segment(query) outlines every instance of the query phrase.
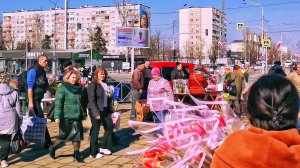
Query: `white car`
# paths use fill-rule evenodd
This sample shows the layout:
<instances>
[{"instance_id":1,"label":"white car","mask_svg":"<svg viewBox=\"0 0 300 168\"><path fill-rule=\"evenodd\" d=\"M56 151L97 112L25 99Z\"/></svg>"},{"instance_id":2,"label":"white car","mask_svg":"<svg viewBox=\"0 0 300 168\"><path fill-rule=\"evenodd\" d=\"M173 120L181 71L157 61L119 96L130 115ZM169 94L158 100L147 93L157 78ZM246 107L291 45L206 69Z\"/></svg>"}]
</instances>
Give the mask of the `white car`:
<instances>
[{"instance_id":1,"label":"white car","mask_svg":"<svg viewBox=\"0 0 300 168\"><path fill-rule=\"evenodd\" d=\"M288 60L284 62L285 67L290 67L292 63L293 62Z\"/></svg>"}]
</instances>

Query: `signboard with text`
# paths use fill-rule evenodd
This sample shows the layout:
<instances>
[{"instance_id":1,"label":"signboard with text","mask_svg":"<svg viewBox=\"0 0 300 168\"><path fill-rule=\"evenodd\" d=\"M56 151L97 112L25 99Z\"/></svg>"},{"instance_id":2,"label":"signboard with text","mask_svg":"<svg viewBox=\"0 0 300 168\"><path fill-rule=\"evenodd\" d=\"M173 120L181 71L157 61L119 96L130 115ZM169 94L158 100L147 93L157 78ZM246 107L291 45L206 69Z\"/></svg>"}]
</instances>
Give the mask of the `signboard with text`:
<instances>
[{"instance_id":1,"label":"signboard with text","mask_svg":"<svg viewBox=\"0 0 300 168\"><path fill-rule=\"evenodd\" d=\"M150 34L149 29L145 28L134 28L122 27L118 27L116 30L116 46L119 47L126 47L145 48L149 48L150 40Z\"/></svg>"},{"instance_id":2,"label":"signboard with text","mask_svg":"<svg viewBox=\"0 0 300 168\"><path fill-rule=\"evenodd\" d=\"M41 52L27 52L27 59L38 59L39 56L45 53Z\"/></svg>"}]
</instances>

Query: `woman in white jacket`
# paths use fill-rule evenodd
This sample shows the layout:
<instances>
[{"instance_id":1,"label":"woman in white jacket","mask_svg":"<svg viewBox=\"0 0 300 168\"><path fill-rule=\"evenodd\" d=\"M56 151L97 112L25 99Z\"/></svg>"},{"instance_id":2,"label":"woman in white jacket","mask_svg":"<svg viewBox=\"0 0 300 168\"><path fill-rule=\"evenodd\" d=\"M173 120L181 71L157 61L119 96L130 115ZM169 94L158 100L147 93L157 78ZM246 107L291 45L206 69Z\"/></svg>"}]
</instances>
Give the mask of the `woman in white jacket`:
<instances>
[{"instance_id":1,"label":"woman in white jacket","mask_svg":"<svg viewBox=\"0 0 300 168\"><path fill-rule=\"evenodd\" d=\"M20 127L22 120L22 115L18 98L18 95L16 91L12 89L9 85L10 79L8 75L4 73L0 73L0 149L0 153L1 167L5 167L9 166L7 161L10 149L10 144L12 135L16 133Z\"/></svg>"}]
</instances>

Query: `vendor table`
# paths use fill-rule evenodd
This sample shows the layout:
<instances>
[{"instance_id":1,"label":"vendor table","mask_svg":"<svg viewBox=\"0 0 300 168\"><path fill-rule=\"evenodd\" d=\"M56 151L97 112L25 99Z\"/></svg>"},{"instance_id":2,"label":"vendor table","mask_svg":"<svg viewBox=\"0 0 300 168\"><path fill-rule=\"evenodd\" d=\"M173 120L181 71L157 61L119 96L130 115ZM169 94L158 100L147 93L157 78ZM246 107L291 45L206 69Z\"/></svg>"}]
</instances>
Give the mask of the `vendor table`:
<instances>
[{"instance_id":1,"label":"vendor table","mask_svg":"<svg viewBox=\"0 0 300 168\"><path fill-rule=\"evenodd\" d=\"M175 93L174 96L176 100L176 101L181 102L183 102L185 99L189 94L187 93Z\"/></svg>"}]
</instances>

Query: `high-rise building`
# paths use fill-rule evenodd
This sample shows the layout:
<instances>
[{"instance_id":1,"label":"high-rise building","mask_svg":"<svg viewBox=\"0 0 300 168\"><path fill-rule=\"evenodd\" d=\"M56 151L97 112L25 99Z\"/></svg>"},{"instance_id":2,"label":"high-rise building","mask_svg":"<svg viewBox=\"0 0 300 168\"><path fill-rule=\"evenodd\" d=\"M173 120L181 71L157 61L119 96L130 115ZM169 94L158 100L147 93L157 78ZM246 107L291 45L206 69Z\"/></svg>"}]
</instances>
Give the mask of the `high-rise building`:
<instances>
[{"instance_id":1,"label":"high-rise building","mask_svg":"<svg viewBox=\"0 0 300 168\"><path fill-rule=\"evenodd\" d=\"M58 8L52 8L49 10L19 10L15 12L9 12L3 13L3 35L5 46L10 50L15 49L18 42L25 42L26 37L32 46L38 50L41 46L41 40L47 35L51 36L51 47L54 47L54 38L57 51L58 50L64 49L65 43L65 26L67 29L67 49L89 49L91 46L91 35L95 33L97 26L101 27L104 39L107 41L108 54L114 55L125 54L125 47L116 47L115 43L116 39L116 27L140 27L141 13L140 9L142 5L131 4L127 4L123 7L107 6L100 7L88 6L82 6L79 8L69 8L67 11L67 27L65 22L65 13L64 9ZM120 13L124 13L125 20L120 18L124 18Z\"/></svg>"},{"instance_id":2,"label":"high-rise building","mask_svg":"<svg viewBox=\"0 0 300 168\"><path fill-rule=\"evenodd\" d=\"M222 46L219 45L225 45L226 41L226 15L222 12L214 8L188 8L184 9L179 9L179 41L180 57L184 57L197 58L204 59L204 58L208 59L213 45L218 46L222 51ZM220 57L222 54L222 52L219 52Z\"/></svg>"}]
</instances>

